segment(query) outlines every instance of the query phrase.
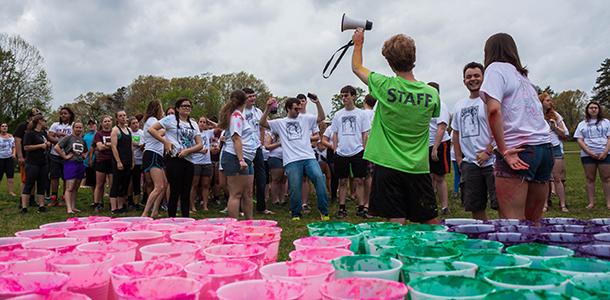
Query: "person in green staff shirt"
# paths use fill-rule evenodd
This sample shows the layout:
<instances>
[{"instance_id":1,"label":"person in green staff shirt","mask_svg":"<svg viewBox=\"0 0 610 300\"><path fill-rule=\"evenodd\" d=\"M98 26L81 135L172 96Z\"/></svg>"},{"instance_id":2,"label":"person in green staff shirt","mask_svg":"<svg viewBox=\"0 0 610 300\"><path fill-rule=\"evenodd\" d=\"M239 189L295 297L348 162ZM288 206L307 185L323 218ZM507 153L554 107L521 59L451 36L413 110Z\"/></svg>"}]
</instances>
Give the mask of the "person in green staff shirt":
<instances>
[{"instance_id":1,"label":"person in green staff shirt","mask_svg":"<svg viewBox=\"0 0 610 300\"><path fill-rule=\"evenodd\" d=\"M369 208L371 214L387 218L391 221L403 223L407 220L420 223L438 223L438 213L432 183L429 175L428 146L430 118L439 116L440 104L438 92L432 87L415 79L413 72L416 55L414 39L402 34L395 35L383 43L382 53L396 76L390 77L370 71L363 65L362 51L364 40L364 32L362 28L357 28L353 36L354 48L352 59L352 70L361 81L368 85L370 94L378 100L377 105L364 155L365 159L375 164L373 175Z\"/></svg>"}]
</instances>

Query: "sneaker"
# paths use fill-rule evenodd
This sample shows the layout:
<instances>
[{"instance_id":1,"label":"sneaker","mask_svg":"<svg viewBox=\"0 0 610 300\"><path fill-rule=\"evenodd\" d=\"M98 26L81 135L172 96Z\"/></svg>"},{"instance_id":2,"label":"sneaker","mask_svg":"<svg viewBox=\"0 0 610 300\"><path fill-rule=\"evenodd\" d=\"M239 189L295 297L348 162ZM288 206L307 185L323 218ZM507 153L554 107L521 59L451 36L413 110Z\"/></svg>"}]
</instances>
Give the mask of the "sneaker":
<instances>
[{"instance_id":1,"label":"sneaker","mask_svg":"<svg viewBox=\"0 0 610 300\"><path fill-rule=\"evenodd\" d=\"M310 207L306 204L302 205L302 210L304 214L309 214L311 211Z\"/></svg>"},{"instance_id":2,"label":"sneaker","mask_svg":"<svg viewBox=\"0 0 610 300\"><path fill-rule=\"evenodd\" d=\"M365 210L359 210L358 212L357 210L356 216L367 219L371 217L369 216L367 211Z\"/></svg>"},{"instance_id":3,"label":"sneaker","mask_svg":"<svg viewBox=\"0 0 610 300\"><path fill-rule=\"evenodd\" d=\"M294 216L296 217L292 217L291 220L294 221L299 221L302 219L298 216Z\"/></svg>"},{"instance_id":4,"label":"sneaker","mask_svg":"<svg viewBox=\"0 0 610 300\"><path fill-rule=\"evenodd\" d=\"M448 207L444 207L441 209L441 213L444 215L448 215L449 213L450 212Z\"/></svg>"},{"instance_id":5,"label":"sneaker","mask_svg":"<svg viewBox=\"0 0 610 300\"><path fill-rule=\"evenodd\" d=\"M27 214L28 210L27 208L21 208L20 213L23 214Z\"/></svg>"},{"instance_id":6,"label":"sneaker","mask_svg":"<svg viewBox=\"0 0 610 300\"><path fill-rule=\"evenodd\" d=\"M38 212L41 213L47 212L47 208L44 206L39 206L38 208Z\"/></svg>"},{"instance_id":7,"label":"sneaker","mask_svg":"<svg viewBox=\"0 0 610 300\"><path fill-rule=\"evenodd\" d=\"M166 204L161 204L161 210L166 211L168 210L168 208Z\"/></svg>"},{"instance_id":8,"label":"sneaker","mask_svg":"<svg viewBox=\"0 0 610 300\"><path fill-rule=\"evenodd\" d=\"M347 210L343 209L339 209L336 213L336 215L335 216L340 219L346 218L348 215Z\"/></svg>"},{"instance_id":9,"label":"sneaker","mask_svg":"<svg viewBox=\"0 0 610 300\"><path fill-rule=\"evenodd\" d=\"M228 207L225 207L223 210L219 211L220 213L227 214L228 212Z\"/></svg>"},{"instance_id":10,"label":"sneaker","mask_svg":"<svg viewBox=\"0 0 610 300\"><path fill-rule=\"evenodd\" d=\"M329 221L330 219L329 215L321 215L321 221Z\"/></svg>"}]
</instances>

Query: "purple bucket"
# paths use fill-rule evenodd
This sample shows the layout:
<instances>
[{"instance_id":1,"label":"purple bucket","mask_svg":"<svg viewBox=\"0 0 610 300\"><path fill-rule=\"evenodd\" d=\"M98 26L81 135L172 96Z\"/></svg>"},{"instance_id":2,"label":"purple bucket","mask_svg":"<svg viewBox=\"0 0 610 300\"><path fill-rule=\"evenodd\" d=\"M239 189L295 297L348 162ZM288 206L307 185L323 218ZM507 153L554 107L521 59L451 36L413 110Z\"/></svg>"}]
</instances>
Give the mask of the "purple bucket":
<instances>
[{"instance_id":1,"label":"purple bucket","mask_svg":"<svg viewBox=\"0 0 610 300\"><path fill-rule=\"evenodd\" d=\"M578 251L579 256L594 258L609 260L610 260L610 244L595 244L591 245L583 245L579 247L577 251Z\"/></svg>"},{"instance_id":2,"label":"purple bucket","mask_svg":"<svg viewBox=\"0 0 610 300\"><path fill-rule=\"evenodd\" d=\"M591 225L598 226L605 226L610 225L610 218L596 218L594 219L590 219L589 222Z\"/></svg>"},{"instance_id":3,"label":"purple bucket","mask_svg":"<svg viewBox=\"0 0 610 300\"><path fill-rule=\"evenodd\" d=\"M462 225L477 224L481 224L484 222L483 221L475 219L467 218L450 218L442 221L441 224L451 227Z\"/></svg>"},{"instance_id":4,"label":"purple bucket","mask_svg":"<svg viewBox=\"0 0 610 300\"><path fill-rule=\"evenodd\" d=\"M573 218L558 217L554 217L552 218L542 218L540 221L542 225L586 225L587 222L579 219Z\"/></svg>"},{"instance_id":5,"label":"purple bucket","mask_svg":"<svg viewBox=\"0 0 610 300\"><path fill-rule=\"evenodd\" d=\"M468 235L469 238L477 238L485 234L491 233L496 231L496 226L489 224L468 224L456 226L451 228L451 231Z\"/></svg>"},{"instance_id":6,"label":"purple bucket","mask_svg":"<svg viewBox=\"0 0 610 300\"><path fill-rule=\"evenodd\" d=\"M601 233L593 235L593 239L595 244L610 244L610 233Z\"/></svg>"},{"instance_id":7,"label":"purple bucket","mask_svg":"<svg viewBox=\"0 0 610 300\"><path fill-rule=\"evenodd\" d=\"M533 235L529 235L524 233L514 232L496 232L494 233L490 233L485 236L485 239L500 242L506 246L510 246L523 243L530 243L536 241L536 237Z\"/></svg>"},{"instance_id":8,"label":"purple bucket","mask_svg":"<svg viewBox=\"0 0 610 300\"><path fill-rule=\"evenodd\" d=\"M552 225L544 227L544 230L548 232L560 232L580 234L595 234L600 232L600 228L596 226L578 225Z\"/></svg>"},{"instance_id":9,"label":"purple bucket","mask_svg":"<svg viewBox=\"0 0 610 300\"><path fill-rule=\"evenodd\" d=\"M517 225L534 225L531 221L515 219L493 219L485 222L487 224L495 225L495 226L499 227Z\"/></svg>"},{"instance_id":10,"label":"purple bucket","mask_svg":"<svg viewBox=\"0 0 610 300\"><path fill-rule=\"evenodd\" d=\"M543 232L544 231L542 227L538 227L527 225L510 225L506 226L503 226L498 228L498 232L505 232L520 233L535 236Z\"/></svg>"},{"instance_id":11,"label":"purple bucket","mask_svg":"<svg viewBox=\"0 0 610 300\"><path fill-rule=\"evenodd\" d=\"M574 250L578 249L578 247L585 243L591 243L592 239L591 235L583 234L579 234L560 232L548 232L539 234L537 238L540 242L545 244L559 246L568 248Z\"/></svg>"}]
</instances>

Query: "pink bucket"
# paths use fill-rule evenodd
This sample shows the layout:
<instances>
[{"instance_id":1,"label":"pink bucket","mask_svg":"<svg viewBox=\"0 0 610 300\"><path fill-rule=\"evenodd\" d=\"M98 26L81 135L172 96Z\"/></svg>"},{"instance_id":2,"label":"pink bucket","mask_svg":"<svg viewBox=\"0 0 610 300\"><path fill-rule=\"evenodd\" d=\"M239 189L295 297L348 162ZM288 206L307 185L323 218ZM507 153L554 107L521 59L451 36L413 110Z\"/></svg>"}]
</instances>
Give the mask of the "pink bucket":
<instances>
[{"instance_id":1,"label":"pink bucket","mask_svg":"<svg viewBox=\"0 0 610 300\"><path fill-rule=\"evenodd\" d=\"M36 229L19 231L15 233L15 236L20 237L26 237L32 239L55 238L60 237L64 237L65 232L69 230L65 229L59 228L48 228L46 229Z\"/></svg>"},{"instance_id":2,"label":"pink bucket","mask_svg":"<svg viewBox=\"0 0 610 300\"><path fill-rule=\"evenodd\" d=\"M9 300L91 300L91 298L86 295L82 294L69 292L65 291L55 291L48 294L29 294L12 298Z\"/></svg>"},{"instance_id":3,"label":"pink bucket","mask_svg":"<svg viewBox=\"0 0 610 300\"><path fill-rule=\"evenodd\" d=\"M37 249L50 250L59 253L65 253L73 251L82 241L75 238L50 238L46 239L40 239L28 241L22 244L24 249Z\"/></svg>"},{"instance_id":4,"label":"pink bucket","mask_svg":"<svg viewBox=\"0 0 610 300\"><path fill-rule=\"evenodd\" d=\"M271 280L272 279L295 282L301 284L305 287L305 294L303 295L303 299L320 299L321 295L319 291L321 286L333 279L335 269L330 263L297 261L295 262L288 261L290 262L282 262L265 265L260 269L260 273L263 279Z\"/></svg>"},{"instance_id":5,"label":"pink bucket","mask_svg":"<svg viewBox=\"0 0 610 300\"><path fill-rule=\"evenodd\" d=\"M277 261L278 251L279 253L280 237L275 238L268 236L263 235L259 235L251 236L253 235L243 236L234 235L230 235L225 238L225 242L229 244L255 245L259 245L266 248L266 252L264 258L264 264L272 263Z\"/></svg>"},{"instance_id":6,"label":"pink bucket","mask_svg":"<svg viewBox=\"0 0 610 300\"><path fill-rule=\"evenodd\" d=\"M224 226L227 230L231 229L233 224L237 222L238 220L234 218L230 218L226 217L228 218L210 218L199 220L196 221L195 224L200 225L217 225Z\"/></svg>"},{"instance_id":7,"label":"pink bucket","mask_svg":"<svg viewBox=\"0 0 610 300\"><path fill-rule=\"evenodd\" d=\"M113 220L115 221L128 222L133 224L138 223L148 223L153 221L155 219L148 217L121 217L119 218L114 218Z\"/></svg>"},{"instance_id":8,"label":"pink bucket","mask_svg":"<svg viewBox=\"0 0 610 300\"><path fill-rule=\"evenodd\" d=\"M292 261L303 261L324 262L329 263L333 259L344 256L349 256L354 255L352 251L346 249L332 248L313 248L311 249L295 250L289 253L289 256Z\"/></svg>"},{"instance_id":9,"label":"pink bucket","mask_svg":"<svg viewBox=\"0 0 610 300\"><path fill-rule=\"evenodd\" d=\"M173 218L163 218L153 221L153 223L162 224L172 224L180 226L186 226L195 222L195 219L186 217L175 217Z\"/></svg>"},{"instance_id":10,"label":"pink bucket","mask_svg":"<svg viewBox=\"0 0 610 300\"><path fill-rule=\"evenodd\" d=\"M314 236L310 236L293 241L293 246L294 244L296 250L308 249L313 248L334 248L345 249L349 250L351 244L351 240L345 238L337 237Z\"/></svg>"},{"instance_id":11,"label":"pink bucket","mask_svg":"<svg viewBox=\"0 0 610 300\"><path fill-rule=\"evenodd\" d=\"M223 244L223 233L219 232L209 231L189 231L191 232L176 233L171 235L170 237L173 242L184 242L191 243L195 244L199 246L203 249L210 246Z\"/></svg>"},{"instance_id":12,"label":"pink bucket","mask_svg":"<svg viewBox=\"0 0 610 300\"><path fill-rule=\"evenodd\" d=\"M71 218L67 219L67 221L84 223L87 224L103 222L108 222L112 220L112 218L111 217L103 216L88 216L86 217L79 217Z\"/></svg>"},{"instance_id":13,"label":"pink bucket","mask_svg":"<svg viewBox=\"0 0 610 300\"><path fill-rule=\"evenodd\" d=\"M112 264L114 256L105 254L89 254L76 252L56 256L47 261L47 269L65 274L70 276L70 280L66 286L69 291L85 294L95 300L106 300L108 296L110 280L109 270Z\"/></svg>"},{"instance_id":14,"label":"pink bucket","mask_svg":"<svg viewBox=\"0 0 610 300\"><path fill-rule=\"evenodd\" d=\"M162 232L154 231L128 231L124 232L120 232L113 235L113 240L125 240L135 242L139 244L136 250L136 261L141 260L141 256L139 250L141 247L152 244L160 243L164 241L164 235Z\"/></svg>"},{"instance_id":15,"label":"pink bucket","mask_svg":"<svg viewBox=\"0 0 610 300\"><path fill-rule=\"evenodd\" d=\"M135 279L144 278L150 278L172 276L176 276L180 277L182 275L183 267L176 263L153 260L151 261L146 261L132 262L116 265L109 270L109 272L114 293L116 294L118 288L121 284Z\"/></svg>"},{"instance_id":16,"label":"pink bucket","mask_svg":"<svg viewBox=\"0 0 610 300\"><path fill-rule=\"evenodd\" d=\"M263 264L266 251L266 248L259 245L252 245L228 244L223 245L213 246L202 250L204 256L206 260L211 260L215 261L233 259L244 259L250 261L254 263L260 268Z\"/></svg>"},{"instance_id":17,"label":"pink bucket","mask_svg":"<svg viewBox=\"0 0 610 300\"><path fill-rule=\"evenodd\" d=\"M69 276L60 273L46 272L29 272L16 275L0 276L0 299L6 299L17 296L33 293L49 294L51 291L59 291L69 280Z\"/></svg>"},{"instance_id":18,"label":"pink bucket","mask_svg":"<svg viewBox=\"0 0 610 300\"><path fill-rule=\"evenodd\" d=\"M263 236L268 237L272 239L280 238L281 236L282 228L278 227L248 226L244 226L242 227L235 227L231 230L231 234L239 236Z\"/></svg>"},{"instance_id":19,"label":"pink bucket","mask_svg":"<svg viewBox=\"0 0 610 300\"><path fill-rule=\"evenodd\" d=\"M29 272L42 272L46 271L46 261L55 255L53 251L38 249L17 249L10 251L6 251L0 252L0 265L5 268L4 274L15 274Z\"/></svg>"},{"instance_id":20,"label":"pink bucket","mask_svg":"<svg viewBox=\"0 0 610 300\"><path fill-rule=\"evenodd\" d=\"M251 300L254 295L258 295L260 299L273 300L286 300L301 299L305 292L303 285L297 283L277 280L248 280L246 281L236 282L225 285L221 287L217 290L217 295L220 300Z\"/></svg>"},{"instance_id":21,"label":"pink bucket","mask_svg":"<svg viewBox=\"0 0 610 300\"><path fill-rule=\"evenodd\" d=\"M170 236L174 233L178 232L178 230L182 227L179 225L167 223L142 223L138 224L134 224L132 227L132 230L139 231L146 230L162 232L164 235L164 241L168 242L171 241Z\"/></svg>"},{"instance_id":22,"label":"pink bucket","mask_svg":"<svg viewBox=\"0 0 610 300\"><path fill-rule=\"evenodd\" d=\"M118 232L122 232L130 230L132 223L128 222L120 221L111 221L107 222L91 223L87 225L87 229L110 229L114 230Z\"/></svg>"},{"instance_id":23,"label":"pink bucket","mask_svg":"<svg viewBox=\"0 0 610 300\"><path fill-rule=\"evenodd\" d=\"M233 228L242 227L276 227L278 223L277 221L271 220L266 220L262 219L260 220L244 220L236 222L232 224Z\"/></svg>"},{"instance_id":24,"label":"pink bucket","mask_svg":"<svg viewBox=\"0 0 610 300\"><path fill-rule=\"evenodd\" d=\"M376 278L359 278L354 277L350 278L344 278L331 281L321 287L320 292L324 299L340 300L347 299L376 299L399 300L405 299L408 292L408 290L404 283Z\"/></svg>"},{"instance_id":25,"label":"pink bucket","mask_svg":"<svg viewBox=\"0 0 610 300\"><path fill-rule=\"evenodd\" d=\"M223 236L223 240L226 232L226 227L224 226L219 225L199 224L196 222L194 223L189 225L181 228L177 231L179 232L200 231L206 231L217 232Z\"/></svg>"},{"instance_id":26,"label":"pink bucket","mask_svg":"<svg viewBox=\"0 0 610 300\"><path fill-rule=\"evenodd\" d=\"M247 280L254 279L255 277L258 266L252 262L245 260L227 260L223 261L200 261L192 263L186 266L185 270L187 277L201 282L203 285L199 299L218 299L216 295L216 290L220 287L230 283Z\"/></svg>"},{"instance_id":27,"label":"pink bucket","mask_svg":"<svg viewBox=\"0 0 610 300\"><path fill-rule=\"evenodd\" d=\"M125 240L115 240L111 241L100 241L85 243L77 246L76 250L83 253L91 253L112 254L114 257L113 265L134 261L136 254L136 248L138 247L138 243Z\"/></svg>"},{"instance_id":28,"label":"pink bucket","mask_svg":"<svg viewBox=\"0 0 610 300\"><path fill-rule=\"evenodd\" d=\"M23 249L22 244L23 242L31 240L30 238L26 237L1 237L0 240L0 251L10 251L16 249Z\"/></svg>"},{"instance_id":29,"label":"pink bucket","mask_svg":"<svg viewBox=\"0 0 610 300\"><path fill-rule=\"evenodd\" d=\"M153 260L154 259L173 262L177 263L183 266L195 261L195 253L201 249L200 246L192 243L178 242L172 242L168 243L159 243L145 246L139 249L143 261Z\"/></svg>"},{"instance_id":30,"label":"pink bucket","mask_svg":"<svg viewBox=\"0 0 610 300\"><path fill-rule=\"evenodd\" d=\"M40 229L57 228L61 229L72 230L85 229L85 223L79 222L67 221L63 221L65 222L57 222L44 224L39 226Z\"/></svg>"},{"instance_id":31,"label":"pink bucket","mask_svg":"<svg viewBox=\"0 0 610 300\"><path fill-rule=\"evenodd\" d=\"M171 300L175 299L186 300L197 300L203 284L192 279L177 277L158 277L156 278L144 278L131 280L120 285L117 289L118 300Z\"/></svg>"},{"instance_id":32,"label":"pink bucket","mask_svg":"<svg viewBox=\"0 0 610 300\"><path fill-rule=\"evenodd\" d=\"M79 239L84 242L105 241L112 241L112 235L116 233L116 231L111 229L83 229L79 230L69 231L65 233L65 236L71 238L75 238Z\"/></svg>"}]
</instances>

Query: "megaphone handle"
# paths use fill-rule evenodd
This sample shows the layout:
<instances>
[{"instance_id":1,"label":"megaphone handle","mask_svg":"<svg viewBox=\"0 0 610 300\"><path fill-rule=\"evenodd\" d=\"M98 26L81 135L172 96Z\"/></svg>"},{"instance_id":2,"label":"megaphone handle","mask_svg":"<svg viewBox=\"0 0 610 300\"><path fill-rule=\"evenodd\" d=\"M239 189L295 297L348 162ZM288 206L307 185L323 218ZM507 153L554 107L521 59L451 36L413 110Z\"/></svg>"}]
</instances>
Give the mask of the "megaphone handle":
<instances>
[{"instance_id":1,"label":"megaphone handle","mask_svg":"<svg viewBox=\"0 0 610 300\"><path fill-rule=\"evenodd\" d=\"M334 53L333 54L328 61L325 66L322 74L325 79L328 79L332 74L337 67L339 63L349 48L350 47L354 45L353 41L350 40L347 44L341 47ZM334 65L327 76L325 74L331 63L336 54L340 52L341 51L342 51L340 55Z\"/></svg>"}]
</instances>

